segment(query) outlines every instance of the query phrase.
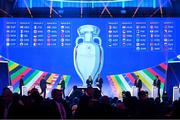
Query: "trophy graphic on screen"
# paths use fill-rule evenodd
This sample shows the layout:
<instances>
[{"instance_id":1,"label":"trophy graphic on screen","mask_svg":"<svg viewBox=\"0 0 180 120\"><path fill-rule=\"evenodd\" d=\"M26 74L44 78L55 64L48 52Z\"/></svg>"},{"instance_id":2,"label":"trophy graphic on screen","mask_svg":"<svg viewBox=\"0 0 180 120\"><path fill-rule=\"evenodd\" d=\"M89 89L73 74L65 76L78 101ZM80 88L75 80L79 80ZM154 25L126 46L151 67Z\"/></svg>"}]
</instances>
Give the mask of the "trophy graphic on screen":
<instances>
[{"instance_id":1,"label":"trophy graphic on screen","mask_svg":"<svg viewBox=\"0 0 180 120\"><path fill-rule=\"evenodd\" d=\"M180 55L178 55L177 58L180 59Z\"/></svg>"},{"instance_id":2,"label":"trophy graphic on screen","mask_svg":"<svg viewBox=\"0 0 180 120\"><path fill-rule=\"evenodd\" d=\"M100 30L97 26L89 25L82 25L84 26L80 26L77 30L79 36L76 39L76 45L74 49L74 66L77 73L81 79L83 83L83 87L84 86L86 85L86 81L90 75L94 81L97 77L98 73L100 73L102 69L104 56L103 49L101 45L101 39L99 36Z\"/></svg>"}]
</instances>

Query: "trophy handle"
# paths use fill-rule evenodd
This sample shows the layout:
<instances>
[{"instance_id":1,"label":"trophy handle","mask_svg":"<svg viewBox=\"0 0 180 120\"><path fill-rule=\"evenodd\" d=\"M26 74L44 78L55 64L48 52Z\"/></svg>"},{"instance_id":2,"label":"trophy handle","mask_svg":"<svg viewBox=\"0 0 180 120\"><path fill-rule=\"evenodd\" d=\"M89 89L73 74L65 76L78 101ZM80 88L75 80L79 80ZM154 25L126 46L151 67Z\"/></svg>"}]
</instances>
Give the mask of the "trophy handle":
<instances>
[{"instance_id":1,"label":"trophy handle","mask_svg":"<svg viewBox=\"0 0 180 120\"><path fill-rule=\"evenodd\" d=\"M81 37L77 37L76 40L76 47L79 43L79 40L82 39L83 40L85 38Z\"/></svg>"},{"instance_id":2,"label":"trophy handle","mask_svg":"<svg viewBox=\"0 0 180 120\"><path fill-rule=\"evenodd\" d=\"M100 37L93 37L93 40L97 39L99 43L100 46L102 44L101 39Z\"/></svg>"}]
</instances>

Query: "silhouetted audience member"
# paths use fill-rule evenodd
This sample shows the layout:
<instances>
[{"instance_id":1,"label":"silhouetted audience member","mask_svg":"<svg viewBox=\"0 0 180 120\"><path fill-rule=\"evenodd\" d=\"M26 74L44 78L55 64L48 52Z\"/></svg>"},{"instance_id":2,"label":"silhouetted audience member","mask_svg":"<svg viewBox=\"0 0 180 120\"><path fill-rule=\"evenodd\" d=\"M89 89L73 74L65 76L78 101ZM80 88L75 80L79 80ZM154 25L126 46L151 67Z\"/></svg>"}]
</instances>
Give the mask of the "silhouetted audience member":
<instances>
[{"instance_id":1,"label":"silhouetted audience member","mask_svg":"<svg viewBox=\"0 0 180 120\"><path fill-rule=\"evenodd\" d=\"M76 96L73 100L71 105L72 115L74 117L78 107L79 100Z\"/></svg>"},{"instance_id":2,"label":"silhouetted audience member","mask_svg":"<svg viewBox=\"0 0 180 120\"><path fill-rule=\"evenodd\" d=\"M52 90L51 95L52 99L48 98L43 99L40 94L36 88L30 89L28 96L22 96L17 93L12 93L9 88L4 88L2 96L0 96L0 119L59 119L73 119L71 118L78 119L119 119L123 118L134 119L145 118L145 119L149 118L166 119L176 118L176 119L180 118L180 100L173 102L169 100L166 92L164 92L162 98L162 102L159 97L155 99L148 97L148 91L140 91L138 94L138 98L131 95L129 91L123 91L123 101L120 100L116 97L112 98L107 96L101 96L101 92L97 89L94 90L92 94L85 94L73 95L62 100L62 90L54 89ZM74 91L78 88L75 86Z\"/></svg>"},{"instance_id":3,"label":"silhouetted audience member","mask_svg":"<svg viewBox=\"0 0 180 120\"><path fill-rule=\"evenodd\" d=\"M13 119L24 118L25 116L24 117L25 113L24 115L25 110L24 112L24 106L23 102L22 102L20 97L21 97L18 93L14 93L13 96L13 100L11 106L9 107L8 114L8 119Z\"/></svg>"},{"instance_id":4,"label":"silhouetted audience member","mask_svg":"<svg viewBox=\"0 0 180 120\"><path fill-rule=\"evenodd\" d=\"M53 99L49 101L51 102L50 103L48 107L50 114L49 112L50 116L49 117L53 119L66 119L67 118L65 109L62 103L60 102L62 98L62 91L58 89L54 89L53 91L52 89L51 95Z\"/></svg>"},{"instance_id":5,"label":"silhouetted audience member","mask_svg":"<svg viewBox=\"0 0 180 120\"><path fill-rule=\"evenodd\" d=\"M89 118L90 114L89 113L89 105L90 97L89 96L83 95L82 97L81 95L79 102L78 107L75 114L75 119L85 119Z\"/></svg>"},{"instance_id":6,"label":"silhouetted audience member","mask_svg":"<svg viewBox=\"0 0 180 120\"><path fill-rule=\"evenodd\" d=\"M11 107L13 100L13 94L9 88L5 88L3 89L2 98L2 107L1 105L2 109L1 107L2 115L2 117L5 119L9 118L8 117L9 112L9 108Z\"/></svg>"},{"instance_id":7,"label":"silhouetted audience member","mask_svg":"<svg viewBox=\"0 0 180 120\"><path fill-rule=\"evenodd\" d=\"M83 94L81 90L77 88L76 84L74 87L73 85L73 90L69 97L69 98L71 101L75 98L78 97L76 98L80 98L82 95Z\"/></svg>"},{"instance_id":8,"label":"silhouetted audience member","mask_svg":"<svg viewBox=\"0 0 180 120\"><path fill-rule=\"evenodd\" d=\"M34 88L31 90L31 92L29 97L30 101L30 105L28 106L29 112L28 110L29 114L28 117L34 119L32 118L40 119L45 118L46 109L45 108L45 104L42 97L41 97L39 92L38 89Z\"/></svg>"}]
</instances>

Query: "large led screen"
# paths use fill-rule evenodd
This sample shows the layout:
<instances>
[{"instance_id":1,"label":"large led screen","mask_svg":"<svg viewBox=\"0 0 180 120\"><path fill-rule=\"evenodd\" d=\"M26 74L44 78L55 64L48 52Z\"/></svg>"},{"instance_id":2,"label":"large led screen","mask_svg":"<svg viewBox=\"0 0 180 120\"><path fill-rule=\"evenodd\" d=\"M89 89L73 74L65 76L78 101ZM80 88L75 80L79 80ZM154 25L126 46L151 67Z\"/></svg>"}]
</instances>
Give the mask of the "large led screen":
<instances>
[{"instance_id":1,"label":"large led screen","mask_svg":"<svg viewBox=\"0 0 180 120\"><path fill-rule=\"evenodd\" d=\"M86 80L90 74L95 82L95 80L99 72L104 80L102 92L107 95L121 97L121 92L125 90L131 91L131 89L138 74L143 83L143 89L147 90L151 93L152 89L152 84L157 74L163 83L161 89L165 88L167 67L167 61L176 57L180 52L180 42L178 39L180 28L179 18L153 18L113 19L64 19L60 18L54 19L37 18L33 19L23 18L0 18L0 25L1 26L0 33L0 53L4 59L9 60L9 74L15 91L19 92L18 85L20 75L25 75L25 84L29 89L38 84L42 76L46 74L46 79L51 83L48 88L49 93L54 88L58 87L58 83L60 80L60 76L65 76L66 80L66 96L72 90L73 85L82 86L86 86Z\"/></svg>"}]
</instances>

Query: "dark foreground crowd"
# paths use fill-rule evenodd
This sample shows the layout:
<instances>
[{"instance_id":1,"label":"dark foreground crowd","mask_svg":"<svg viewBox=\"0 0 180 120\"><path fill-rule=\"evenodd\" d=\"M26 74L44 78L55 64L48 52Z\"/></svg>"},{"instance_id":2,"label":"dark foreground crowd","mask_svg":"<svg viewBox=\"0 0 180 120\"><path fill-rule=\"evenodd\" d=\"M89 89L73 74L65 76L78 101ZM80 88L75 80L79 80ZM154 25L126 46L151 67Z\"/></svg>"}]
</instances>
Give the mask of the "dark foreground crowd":
<instances>
[{"instance_id":1,"label":"dark foreground crowd","mask_svg":"<svg viewBox=\"0 0 180 120\"><path fill-rule=\"evenodd\" d=\"M166 93L162 98L162 103L159 98L154 99L152 98L148 98L148 93L144 91L139 92L138 97L139 98L131 96L130 92L123 92L123 99L122 101L117 98L111 98L107 96L101 96L100 90L96 90L90 94L87 92L82 92L76 91L76 86L73 92L70 96L63 99L62 96L62 91L57 89L52 90L51 95L52 99L47 98L47 99L42 98L38 90L34 88L29 92L28 96L21 96L16 93L12 93L8 88L4 88L2 96L0 98L0 119L9 119L14 118L19 119L23 118L28 119L34 119L32 118L41 119L73 119L71 118L79 119L81 118L90 119L94 118L99 119L105 119L136 118L180 118L180 101L176 101L172 102L168 100Z\"/></svg>"}]
</instances>

